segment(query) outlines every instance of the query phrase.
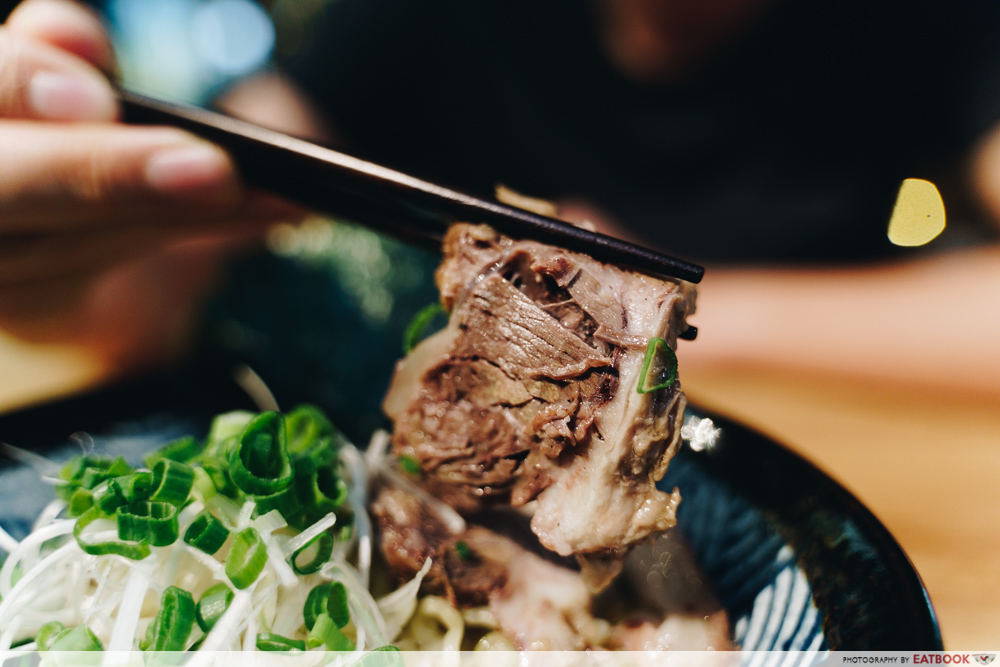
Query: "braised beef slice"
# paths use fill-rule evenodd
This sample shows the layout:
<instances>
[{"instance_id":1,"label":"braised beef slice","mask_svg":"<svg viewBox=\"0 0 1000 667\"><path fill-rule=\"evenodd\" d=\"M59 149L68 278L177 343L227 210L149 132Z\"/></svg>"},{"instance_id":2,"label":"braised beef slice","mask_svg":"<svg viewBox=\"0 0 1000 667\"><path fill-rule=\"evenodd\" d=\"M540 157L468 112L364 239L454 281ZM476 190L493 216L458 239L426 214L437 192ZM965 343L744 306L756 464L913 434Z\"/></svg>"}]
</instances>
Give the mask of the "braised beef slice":
<instances>
[{"instance_id":1,"label":"braised beef slice","mask_svg":"<svg viewBox=\"0 0 1000 667\"><path fill-rule=\"evenodd\" d=\"M372 506L377 518L379 543L387 560L394 565L401 581L412 577L428 556L434 562L420 589L423 594L443 595L460 608L488 606L505 634L521 649L575 650L625 647L634 650L728 648L724 611L708 617L720 607L705 587L680 592L677 600L686 600L682 607L673 609L684 616L671 616L662 622L663 614L652 611L659 605L637 603L635 590L627 587L602 595L604 613L616 616L610 621L594 616L595 598L586 585L582 573L572 567L572 563L543 549L525 524L526 518L513 511L484 512L473 517L483 525L472 525L456 534L450 534L431 508L399 486L379 486ZM673 548L668 556L656 552L666 543L660 542L655 548L644 547L634 566L644 566L651 555L661 561L654 569L661 579L686 580L699 573L692 563L676 572L670 554L683 561L688 554ZM702 596L695 607L691 607L694 594ZM636 583L647 587L644 575ZM424 539L409 539L420 533Z\"/></svg>"},{"instance_id":2,"label":"braised beef slice","mask_svg":"<svg viewBox=\"0 0 1000 667\"><path fill-rule=\"evenodd\" d=\"M399 366L384 407L394 422L393 452L417 458L423 471L421 485L465 514L499 502L518 506L538 498L532 529L547 549L588 559L607 576L631 546L671 526L678 497L654 488L677 446L685 401L679 383L648 394L635 393L648 341L659 336L673 347L686 315L693 310L693 290L687 284L658 280L596 262L588 257L530 241L514 241L485 226L454 225L444 242L445 259L436 274L444 306L452 311L447 328L421 343Z\"/></svg>"},{"instance_id":3,"label":"braised beef slice","mask_svg":"<svg viewBox=\"0 0 1000 667\"><path fill-rule=\"evenodd\" d=\"M391 572L400 581L411 579L421 568L429 557L435 561L423 582L423 589L434 594L445 594L449 589L448 578L437 555L438 549L453 536L443 521L415 497L400 489L382 487L376 493L370 505L370 510L375 520L378 531L380 549Z\"/></svg>"}]
</instances>

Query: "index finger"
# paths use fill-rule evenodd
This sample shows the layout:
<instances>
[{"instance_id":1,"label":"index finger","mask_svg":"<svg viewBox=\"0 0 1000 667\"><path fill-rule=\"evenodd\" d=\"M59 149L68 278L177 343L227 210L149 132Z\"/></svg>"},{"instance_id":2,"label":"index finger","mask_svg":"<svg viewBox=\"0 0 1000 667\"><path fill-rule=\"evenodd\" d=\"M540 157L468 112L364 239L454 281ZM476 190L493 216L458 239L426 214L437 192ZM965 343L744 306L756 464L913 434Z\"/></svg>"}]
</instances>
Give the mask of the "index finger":
<instances>
[{"instance_id":1,"label":"index finger","mask_svg":"<svg viewBox=\"0 0 1000 667\"><path fill-rule=\"evenodd\" d=\"M87 121L110 122L117 118L117 101L110 83L97 68L85 61L55 47L20 35L7 26L0 28L0 117L8 118L66 121Z\"/></svg>"},{"instance_id":2,"label":"index finger","mask_svg":"<svg viewBox=\"0 0 1000 667\"><path fill-rule=\"evenodd\" d=\"M112 44L105 29L96 13L91 9L71 0L25 0L12 12L6 23L7 27L17 35L48 44L81 58L109 75L114 75L117 71Z\"/></svg>"}]
</instances>

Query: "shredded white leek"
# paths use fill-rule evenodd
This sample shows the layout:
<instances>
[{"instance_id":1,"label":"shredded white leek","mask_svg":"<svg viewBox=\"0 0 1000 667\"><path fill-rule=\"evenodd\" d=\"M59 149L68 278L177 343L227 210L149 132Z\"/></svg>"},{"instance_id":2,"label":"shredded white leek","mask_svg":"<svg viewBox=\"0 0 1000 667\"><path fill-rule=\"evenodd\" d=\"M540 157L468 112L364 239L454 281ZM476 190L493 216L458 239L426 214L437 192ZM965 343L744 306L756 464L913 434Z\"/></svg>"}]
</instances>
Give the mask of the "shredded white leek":
<instances>
[{"instance_id":1,"label":"shredded white leek","mask_svg":"<svg viewBox=\"0 0 1000 667\"><path fill-rule=\"evenodd\" d=\"M321 568L321 573L328 575L332 580L342 582L347 590L348 605L352 619L357 627L364 627L366 635L370 635L374 647L382 646L389 643L386 623L367 587L362 584L360 575L354 567L345 562L330 561Z\"/></svg>"},{"instance_id":2,"label":"shredded white leek","mask_svg":"<svg viewBox=\"0 0 1000 667\"><path fill-rule=\"evenodd\" d=\"M22 618L14 618L10 625L0 633L0 655L6 653L10 648L13 640L19 630L22 623Z\"/></svg>"},{"instance_id":3,"label":"shredded white leek","mask_svg":"<svg viewBox=\"0 0 1000 667\"><path fill-rule=\"evenodd\" d=\"M341 446L341 459L344 463L349 473L348 488L348 497L353 507L367 507L367 485L368 471L365 466L364 460L353 445L345 444ZM355 526L358 543L358 568L363 586L366 590L369 584L371 564L372 536L372 529L370 519L366 511L362 511L355 514Z\"/></svg>"},{"instance_id":4,"label":"shredded white leek","mask_svg":"<svg viewBox=\"0 0 1000 667\"><path fill-rule=\"evenodd\" d=\"M55 499L47 504L36 520L32 528L33 533L51 524L55 521L66 506L65 500Z\"/></svg>"},{"instance_id":5,"label":"shredded white leek","mask_svg":"<svg viewBox=\"0 0 1000 667\"><path fill-rule=\"evenodd\" d=\"M391 436L386 430L378 430L373 435L365 452L364 459L369 471L376 472L380 470L387 455L391 442Z\"/></svg>"},{"instance_id":6,"label":"shredded white leek","mask_svg":"<svg viewBox=\"0 0 1000 667\"><path fill-rule=\"evenodd\" d=\"M122 599L109 643L106 647L108 651L131 651L139 622L142 604L150 584L151 568L152 563L144 564L131 568L125 588L123 592Z\"/></svg>"},{"instance_id":7,"label":"shredded white leek","mask_svg":"<svg viewBox=\"0 0 1000 667\"><path fill-rule=\"evenodd\" d=\"M336 523L336 517L334 513L329 513L296 536L288 540L283 547L283 551L286 558L291 556L297 551L324 532L333 527Z\"/></svg>"},{"instance_id":8,"label":"shredded white leek","mask_svg":"<svg viewBox=\"0 0 1000 667\"><path fill-rule=\"evenodd\" d=\"M432 561L429 557L413 579L396 590L377 600L377 606L385 619L387 628L387 635L392 642L396 639L413 614L417 606L417 597L421 583L432 566Z\"/></svg>"},{"instance_id":9,"label":"shredded white leek","mask_svg":"<svg viewBox=\"0 0 1000 667\"><path fill-rule=\"evenodd\" d=\"M5 443L0 443L0 452L10 458L26 464L30 466L36 470L40 476L58 475L60 469L60 465L47 458L29 450L18 447Z\"/></svg>"}]
</instances>

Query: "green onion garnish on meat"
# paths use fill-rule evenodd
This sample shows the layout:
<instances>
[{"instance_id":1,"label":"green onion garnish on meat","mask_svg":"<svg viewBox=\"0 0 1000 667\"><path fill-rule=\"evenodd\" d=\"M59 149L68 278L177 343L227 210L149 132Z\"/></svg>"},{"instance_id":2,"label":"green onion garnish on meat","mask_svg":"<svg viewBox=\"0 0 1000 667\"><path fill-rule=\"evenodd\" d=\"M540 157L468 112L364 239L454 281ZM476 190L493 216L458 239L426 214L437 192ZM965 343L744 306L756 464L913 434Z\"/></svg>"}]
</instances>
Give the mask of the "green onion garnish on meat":
<instances>
[{"instance_id":1,"label":"green onion garnish on meat","mask_svg":"<svg viewBox=\"0 0 1000 667\"><path fill-rule=\"evenodd\" d=\"M413 318L405 331L403 339L403 350L404 354L408 354L421 340L426 329L435 318L446 313L442 305L438 302L434 302L420 310Z\"/></svg>"},{"instance_id":2,"label":"green onion garnish on meat","mask_svg":"<svg viewBox=\"0 0 1000 667\"><path fill-rule=\"evenodd\" d=\"M669 387L674 383L677 377L677 359L675 354L663 338L653 337L649 341L637 385L637 393L645 394Z\"/></svg>"}]
</instances>

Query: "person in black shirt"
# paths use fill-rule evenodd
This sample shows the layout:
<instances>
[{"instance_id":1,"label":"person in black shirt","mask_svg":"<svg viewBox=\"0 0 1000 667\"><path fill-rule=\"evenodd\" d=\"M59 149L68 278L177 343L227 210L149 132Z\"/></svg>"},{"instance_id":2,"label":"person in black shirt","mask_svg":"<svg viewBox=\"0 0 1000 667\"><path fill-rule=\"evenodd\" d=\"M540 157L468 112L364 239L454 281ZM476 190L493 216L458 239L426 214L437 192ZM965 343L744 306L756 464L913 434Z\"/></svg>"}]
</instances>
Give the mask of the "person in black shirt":
<instances>
[{"instance_id":1,"label":"person in black shirt","mask_svg":"<svg viewBox=\"0 0 1000 667\"><path fill-rule=\"evenodd\" d=\"M990 242L1000 210L1000 44L996 3L964 2L795 3L788 0L616 0L570 1L338 0L313 19L306 45L283 62L287 75L269 75L233 91L226 105L252 120L332 141L345 150L473 192L487 195L497 183L563 203L568 217L586 217L609 231L709 265L696 316L700 339L683 350L684 366L747 363L856 374L1000 389L1000 350L992 342L999 331L1000 253ZM73 340L99 348L111 364L128 363L176 340L178 333L161 326L163 307L136 310L128 305L148 301L150 284L178 307L188 307L233 229L224 222L252 214L264 224L281 210L272 202L265 211L241 189L226 155L183 134L113 126L114 107L95 67L111 68L110 51L94 22L67 0L31 0L16 11L0 38L27 56L0 64L0 162L12 177L0 182L0 232L30 252L0 259L9 289L0 300L0 325L19 334ZM902 178L929 177L941 186L950 210L968 223L950 241L975 240L977 246L933 255L894 248L885 238L886 223Z\"/></svg>"},{"instance_id":2,"label":"person in black shirt","mask_svg":"<svg viewBox=\"0 0 1000 667\"><path fill-rule=\"evenodd\" d=\"M680 256L707 262L812 262L885 258L895 254L884 233L900 181L910 176L942 181L1000 115L1000 8L993 3L883 0L879 2L805 3L782 0L606 0L602 2L505 0L338 0L316 19L308 43L290 56L285 69L321 108L346 148L387 164L487 196L498 182L544 199L583 198L599 206L631 236Z\"/></svg>"}]
</instances>

